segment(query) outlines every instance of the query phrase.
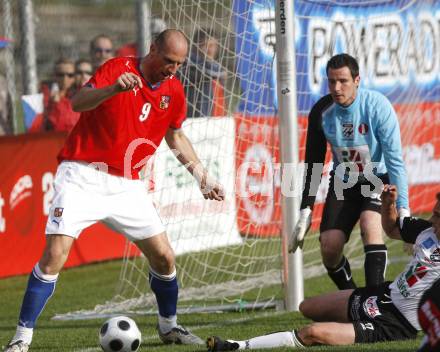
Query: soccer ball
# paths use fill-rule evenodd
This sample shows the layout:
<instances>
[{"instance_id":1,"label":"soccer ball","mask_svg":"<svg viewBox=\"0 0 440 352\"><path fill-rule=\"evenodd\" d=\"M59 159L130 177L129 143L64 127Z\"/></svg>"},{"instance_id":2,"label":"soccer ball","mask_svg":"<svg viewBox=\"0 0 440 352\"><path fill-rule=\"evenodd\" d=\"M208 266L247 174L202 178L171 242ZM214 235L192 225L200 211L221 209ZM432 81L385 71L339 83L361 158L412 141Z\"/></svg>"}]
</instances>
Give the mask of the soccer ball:
<instances>
[{"instance_id":1,"label":"soccer ball","mask_svg":"<svg viewBox=\"0 0 440 352\"><path fill-rule=\"evenodd\" d=\"M104 323L101 328L99 334L99 341L102 348L105 352L126 352L137 351L141 343L141 334L134 320L125 316L112 317Z\"/></svg>"}]
</instances>

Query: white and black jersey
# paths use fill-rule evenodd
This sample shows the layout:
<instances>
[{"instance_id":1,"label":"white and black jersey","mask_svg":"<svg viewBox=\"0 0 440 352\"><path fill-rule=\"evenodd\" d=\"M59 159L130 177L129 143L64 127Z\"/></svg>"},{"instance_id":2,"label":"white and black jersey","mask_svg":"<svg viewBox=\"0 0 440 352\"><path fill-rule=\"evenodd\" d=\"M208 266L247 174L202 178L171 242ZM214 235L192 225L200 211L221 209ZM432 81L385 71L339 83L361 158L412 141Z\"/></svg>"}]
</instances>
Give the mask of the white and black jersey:
<instances>
[{"instance_id":1,"label":"white and black jersey","mask_svg":"<svg viewBox=\"0 0 440 352\"><path fill-rule=\"evenodd\" d=\"M417 310L419 302L423 294L436 280L440 278L440 242L435 233L431 223L425 220L409 217L398 223L402 239L406 242L414 244L414 254L412 259L405 268L403 272L397 276L395 280L390 285L390 291L392 302L406 318L417 330L421 329L417 316Z\"/></svg>"}]
</instances>

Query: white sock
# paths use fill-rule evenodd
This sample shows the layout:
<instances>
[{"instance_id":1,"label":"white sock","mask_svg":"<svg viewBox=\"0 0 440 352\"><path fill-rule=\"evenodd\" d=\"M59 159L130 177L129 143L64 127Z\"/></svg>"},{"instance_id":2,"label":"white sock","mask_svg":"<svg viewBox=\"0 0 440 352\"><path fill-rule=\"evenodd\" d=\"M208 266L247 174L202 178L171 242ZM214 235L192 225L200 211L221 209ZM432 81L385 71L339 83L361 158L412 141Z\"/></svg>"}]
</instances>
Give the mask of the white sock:
<instances>
[{"instance_id":1,"label":"white sock","mask_svg":"<svg viewBox=\"0 0 440 352\"><path fill-rule=\"evenodd\" d=\"M172 330L172 328L176 327L177 325L177 317L176 315L169 317L163 317L159 315L158 314L158 319L159 327L161 332L166 333Z\"/></svg>"},{"instance_id":2,"label":"white sock","mask_svg":"<svg viewBox=\"0 0 440 352\"><path fill-rule=\"evenodd\" d=\"M11 343L13 343L19 340L20 340L30 345L32 340L33 334L33 328L28 328L20 326L17 326L15 335L14 336L11 341Z\"/></svg>"},{"instance_id":3,"label":"white sock","mask_svg":"<svg viewBox=\"0 0 440 352\"><path fill-rule=\"evenodd\" d=\"M241 341L229 340L231 342L235 342L239 344L239 349L259 349L281 347L285 346L290 347L302 346L299 342L296 337L292 331L286 331L284 332L279 332L260 336L252 338L248 340ZM296 344L299 343L299 346Z\"/></svg>"}]
</instances>

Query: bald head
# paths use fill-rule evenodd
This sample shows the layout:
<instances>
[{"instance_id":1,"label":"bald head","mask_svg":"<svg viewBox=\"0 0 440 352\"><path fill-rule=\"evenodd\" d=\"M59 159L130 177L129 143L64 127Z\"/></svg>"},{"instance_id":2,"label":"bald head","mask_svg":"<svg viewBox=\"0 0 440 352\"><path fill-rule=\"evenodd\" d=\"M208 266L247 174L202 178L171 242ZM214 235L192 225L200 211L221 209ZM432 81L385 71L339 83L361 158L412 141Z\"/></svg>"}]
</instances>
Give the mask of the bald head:
<instances>
[{"instance_id":1,"label":"bald head","mask_svg":"<svg viewBox=\"0 0 440 352\"><path fill-rule=\"evenodd\" d=\"M163 31L162 31L151 45L150 51L143 60L141 66L142 74L147 81L154 84L175 75L180 66L185 62L188 52L188 42L186 36L180 30L172 29L168 29Z\"/></svg>"},{"instance_id":2,"label":"bald head","mask_svg":"<svg viewBox=\"0 0 440 352\"><path fill-rule=\"evenodd\" d=\"M155 40L154 43L160 51L172 49L173 51L175 50L182 51L187 53L188 49L188 41L186 37L182 31L175 29L166 29L159 34Z\"/></svg>"}]
</instances>

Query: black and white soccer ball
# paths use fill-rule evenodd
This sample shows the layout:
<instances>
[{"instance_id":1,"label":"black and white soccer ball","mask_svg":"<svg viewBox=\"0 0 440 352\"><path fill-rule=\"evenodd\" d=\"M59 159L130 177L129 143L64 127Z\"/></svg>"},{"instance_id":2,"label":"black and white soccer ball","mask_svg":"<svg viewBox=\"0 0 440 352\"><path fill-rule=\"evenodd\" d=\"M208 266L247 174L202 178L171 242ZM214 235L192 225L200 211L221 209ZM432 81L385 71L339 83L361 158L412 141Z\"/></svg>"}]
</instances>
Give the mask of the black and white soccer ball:
<instances>
[{"instance_id":1,"label":"black and white soccer ball","mask_svg":"<svg viewBox=\"0 0 440 352\"><path fill-rule=\"evenodd\" d=\"M99 334L99 341L102 348L105 352L128 352L137 351L141 343L141 333L133 319L125 316L112 317L104 323L101 328Z\"/></svg>"}]
</instances>

